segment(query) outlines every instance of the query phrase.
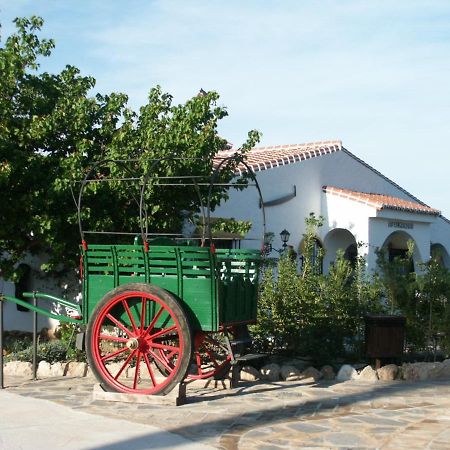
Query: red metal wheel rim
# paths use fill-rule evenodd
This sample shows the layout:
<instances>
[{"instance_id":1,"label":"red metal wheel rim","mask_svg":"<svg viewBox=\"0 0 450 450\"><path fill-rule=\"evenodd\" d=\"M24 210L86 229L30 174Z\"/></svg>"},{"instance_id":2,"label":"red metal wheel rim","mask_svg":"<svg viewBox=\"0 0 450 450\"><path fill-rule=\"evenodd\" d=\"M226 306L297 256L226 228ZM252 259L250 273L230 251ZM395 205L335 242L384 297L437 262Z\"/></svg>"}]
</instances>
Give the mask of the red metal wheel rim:
<instances>
[{"instance_id":1,"label":"red metal wheel rim","mask_svg":"<svg viewBox=\"0 0 450 450\"><path fill-rule=\"evenodd\" d=\"M91 350L95 365L104 380L118 391L128 393L155 394L164 389L176 375L181 363L184 342L181 326L176 316L166 303L158 297L147 292L131 291L117 296L107 303L99 312L93 325L91 345ZM106 355L102 354L101 343L112 341L118 348ZM108 367L107 362L117 357L121 357L119 370L114 374L112 369ZM140 304L139 322L132 314L130 302L134 298L136 304ZM152 368L152 364L156 360L167 370L162 380L159 372ZM123 336L105 334L105 327L111 327L112 322ZM147 373L146 386L138 388L141 381L140 374L142 369ZM125 377L125 371L134 364L134 376L130 378ZM166 327L157 327L158 321L164 319L163 323L171 325ZM121 315L128 317L128 323L124 324L120 319ZM163 343L170 334L171 344ZM154 308L153 316L149 315L150 308ZM166 363L171 360L171 364Z\"/></svg>"}]
</instances>

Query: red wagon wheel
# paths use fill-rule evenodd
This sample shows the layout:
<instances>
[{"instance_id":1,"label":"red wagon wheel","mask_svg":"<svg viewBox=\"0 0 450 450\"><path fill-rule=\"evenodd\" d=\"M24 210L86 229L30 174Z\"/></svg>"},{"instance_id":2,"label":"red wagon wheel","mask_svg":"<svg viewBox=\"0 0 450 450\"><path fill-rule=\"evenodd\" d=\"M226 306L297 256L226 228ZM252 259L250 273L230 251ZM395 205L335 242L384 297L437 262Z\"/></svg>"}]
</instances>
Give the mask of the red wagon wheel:
<instances>
[{"instance_id":1,"label":"red wagon wheel","mask_svg":"<svg viewBox=\"0 0 450 450\"><path fill-rule=\"evenodd\" d=\"M240 339L248 333L247 327L245 326L230 326L217 332L212 332L196 331L194 334L194 350L187 378L192 379L206 379L211 378L220 379L226 376L229 371L231 363L231 354L226 341L226 336L232 341L235 339ZM244 345L240 344L234 347L234 351L240 354L244 349ZM159 369L164 372L166 368L157 362ZM165 360L167 365L172 366L174 362L169 360ZM164 354L160 356L164 359Z\"/></svg>"},{"instance_id":2,"label":"red wagon wheel","mask_svg":"<svg viewBox=\"0 0 450 450\"><path fill-rule=\"evenodd\" d=\"M230 365L231 357L222 332L210 332L196 331L194 335L194 350L187 376L188 379L206 379L211 377L222 378L228 372ZM167 359L165 355L161 352L160 357L166 361L164 365L160 364L158 360L155 362L161 372L167 374L167 366L174 367L175 360ZM166 341L167 345L170 342Z\"/></svg>"},{"instance_id":3,"label":"red wagon wheel","mask_svg":"<svg viewBox=\"0 0 450 450\"><path fill-rule=\"evenodd\" d=\"M192 363L188 374L188 378L193 379L221 378L227 373L230 367L231 355L228 349L225 339L225 335L221 332L217 333L209 333L197 331L194 336L194 351Z\"/></svg>"},{"instance_id":4,"label":"red wagon wheel","mask_svg":"<svg viewBox=\"0 0 450 450\"><path fill-rule=\"evenodd\" d=\"M105 295L95 308L93 312L87 328L87 358L93 372L105 389L119 392L147 394L166 394L185 378L192 355L192 340L190 328L183 310L177 300L165 290L155 286L139 283L131 283L116 288ZM164 369L160 372L161 365Z\"/></svg>"}]
</instances>

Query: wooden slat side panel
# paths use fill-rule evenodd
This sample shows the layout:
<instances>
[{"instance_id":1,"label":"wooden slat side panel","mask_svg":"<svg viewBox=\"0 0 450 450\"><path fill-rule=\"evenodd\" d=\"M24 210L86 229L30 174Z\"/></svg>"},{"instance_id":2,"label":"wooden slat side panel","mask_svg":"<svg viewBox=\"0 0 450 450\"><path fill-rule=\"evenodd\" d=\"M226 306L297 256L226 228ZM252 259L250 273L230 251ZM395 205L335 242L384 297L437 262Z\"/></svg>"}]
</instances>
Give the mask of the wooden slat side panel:
<instances>
[{"instance_id":1,"label":"wooden slat side panel","mask_svg":"<svg viewBox=\"0 0 450 450\"><path fill-rule=\"evenodd\" d=\"M226 324L256 320L260 255L258 251L245 249L241 250L218 250L217 259L217 268L219 275L220 322Z\"/></svg>"}]
</instances>

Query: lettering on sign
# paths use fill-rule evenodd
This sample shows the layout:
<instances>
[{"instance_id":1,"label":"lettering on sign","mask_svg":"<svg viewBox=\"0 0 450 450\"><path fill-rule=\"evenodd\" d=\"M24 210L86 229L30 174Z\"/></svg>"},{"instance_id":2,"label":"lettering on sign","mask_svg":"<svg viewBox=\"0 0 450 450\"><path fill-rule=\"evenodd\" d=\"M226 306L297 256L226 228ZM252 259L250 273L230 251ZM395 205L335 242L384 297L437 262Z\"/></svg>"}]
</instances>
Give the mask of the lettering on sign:
<instances>
[{"instance_id":1,"label":"lettering on sign","mask_svg":"<svg viewBox=\"0 0 450 450\"><path fill-rule=\"evenodd\" d=\"M388 227L392 228L409 229L413 229L414 227L414 225L412 223L396 221L392 221L388 223Z\"/></svg>"}]
</instances>

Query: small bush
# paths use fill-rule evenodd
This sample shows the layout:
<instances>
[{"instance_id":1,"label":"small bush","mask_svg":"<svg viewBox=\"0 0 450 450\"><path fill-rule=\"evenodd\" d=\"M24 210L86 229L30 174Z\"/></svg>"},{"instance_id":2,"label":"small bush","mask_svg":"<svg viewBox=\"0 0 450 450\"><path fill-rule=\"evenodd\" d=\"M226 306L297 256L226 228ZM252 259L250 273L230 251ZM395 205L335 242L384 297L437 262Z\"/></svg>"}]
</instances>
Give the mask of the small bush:
<instances>
[{"instance_id":1,"label":"small bush","mask_svg":"<svg viewBox=\"0 0 450 450\"><path fill-rule=\"evenodd\" d=\"M65 361L67 358L67 349L63 342L56 340L52 341L44 342L38 344L37 349L37 362L44 360L50 363ZM7 361L12 361L16 360L19 361L32 362L33 348L34 347L30 346L22 350L8 354L6 358Z\"/></svg>"},{"instance_id":2,"label":"small bush","mask_svg":"<svg viewBox=\"0 0 450 450\"><path fill-rule=\"evenodd\" d=\"M37 354L37 358L38 362L44 360L50 363L68 361L86 361L85 353L79 350L75 346L75 336L78 329L77 325L73 324L61 324L57 329L55 334L58 339L54 340L42 340L40 336L38 337ZM28 362L32 362L32 354L33 350L32 343L32 337L27 334L17 336L8 334L5 338L6 361L11 361L15 360Z\"/></svg>"},{"instance_id":3,"label":"small bush","mask_svg":"<svg viewBox=\"0 0 450 450\"><path fill-rule=\"evenodd\" d=\"M333 266L327 275L320 274L323 254L314 255L314 243L317 229L323 222L312 215L306 220L307 228L304 241L304 249L302 269L298 274L296 262L289 254L282 256L278 261L276 278L272 268L266 268L260 288L260 294L258 310L258 323L252 329L255 344L260 351L290 355L307 355L313 357L315 364L321 365L352 354L362 356L363 332L363 317L369 313L380 312L383 308L380 301L382 292L376 278L372 280L365 273L365 261L360 257L356 262L356 268L344 258L343 253L338 254Z\"/></svg>"},{"instance_id":4,"label":"small bush","mask_svg":"<svg viewBox=\"0 0 450 450\"><path fill-rule=\"evenodd\" d=\"M24 350L30 346L32 342L32 338L29 335L23 334L19 336L14 335L5 333L3 345L4 345L4 349L6 354L15 353Z\"/></svg>"},{"instance_id":5,"label":"small bush","mask_svg":"<svg viewBox=\"0 0 450 450\"><path fill-rule=\"evenodd\" d=\"M78 331L78 325L69 323L63 323L58 326L56 331L56 335L66 347L67 351L67 360L74 361L79 361L86 362L86 357L85 352L78 350L75 345L76 335Z\"/></svg>"}]
</instances>

